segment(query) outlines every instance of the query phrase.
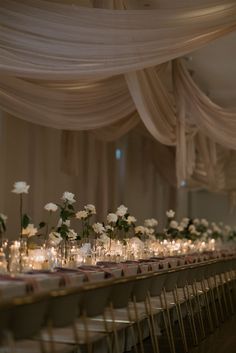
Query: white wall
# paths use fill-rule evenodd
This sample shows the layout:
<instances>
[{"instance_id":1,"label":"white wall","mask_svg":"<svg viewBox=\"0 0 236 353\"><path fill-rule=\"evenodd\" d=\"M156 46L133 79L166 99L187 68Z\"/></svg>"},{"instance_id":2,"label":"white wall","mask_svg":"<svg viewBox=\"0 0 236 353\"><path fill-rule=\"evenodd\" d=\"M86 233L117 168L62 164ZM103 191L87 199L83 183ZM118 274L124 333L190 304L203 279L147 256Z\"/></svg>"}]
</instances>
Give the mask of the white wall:
<instances>
[{"instance_id":1,"label":"white wall","mask_svg":"<svg viewBox=\"0 0 236 353\"><path fill-rule=\"evenodd\" d=\"M199 191L195 192L190 192L188 197L189 205L189 213L191 217L206 218L211 221L222 222L226 224L232 225L236 225L236 212L231 213L229 204L228 195L224 194L218 194L212 193L205 191Z\"/></svg>"}]
</instances>

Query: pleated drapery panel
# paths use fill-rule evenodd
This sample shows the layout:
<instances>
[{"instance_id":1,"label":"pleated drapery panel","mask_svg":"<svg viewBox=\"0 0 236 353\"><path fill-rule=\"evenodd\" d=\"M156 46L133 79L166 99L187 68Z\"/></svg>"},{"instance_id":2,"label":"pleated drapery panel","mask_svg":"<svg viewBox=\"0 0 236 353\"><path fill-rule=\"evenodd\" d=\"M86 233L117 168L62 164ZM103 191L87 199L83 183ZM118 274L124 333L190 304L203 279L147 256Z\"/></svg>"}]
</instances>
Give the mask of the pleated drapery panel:
<instances>
[{"instance_id":1,"label":"pleated drapery panel","mask_svg":"<svg viewBox=\"0 0 236 353\"><path fill-rule=\"evenodd\" d=\"M176 83L181 94L184 96L185 100L191 104L191 110L195 123L209 138L223 146L232 149L236 150L236 140L235 136L236 132L236 108L223 108L212 102L198 87L194 82L184 64L179 60L175 60L173 64L175 75Z\"/></svg>"},{"instance_id":2,"label":"pleated drapery panel","mask_svg":"<svg viewBox=\"0 0 236 353\"><path fill-rule=\"evenodd\" d=\"M136 110L128 90L124 77L120 76L101 81L87 83L75 82L62 82L56 84L50 81L29 81L10 76L0 75L0 104L3 109L13 115L28 121L42 125L59 129L86 130L99 128L113 124L125 118L129 119L131 114Z\"/></svg>"},{"instance_id":3,"label":"pleated drapery panel","mask_svg":"<svg viewBox=\"0 0 236 353\"><path fill-rule=\"evenodd\" d=\"M168 165L172 168L171 176L174 177L174 165L169 158L169 154L165 155L161 153L164 162L167 166L163 168L160 162L153 166L151 160L144 157L142 148L144 144L153 152L153 159L157 154L152 146L157 143L153 140L150 146L145 135L136 134L135 130L124 138L124 148L120 146L120 140L113 142L99 141L92 132L72 132L72 137L64 135L63 139L68 137L70 141L66 142L67 150L63 149L65 156L61 152L61 131L36 125L13 117L3 113L0 117L0 155L2 163L0 170L0 211L8 216L8 231L7 236L11 239L17 239L19 232L19 199L11 192L14 181L25 180L30 186L29 194L24 196L24 212L28 213L36 225L41 221L47 219L48 213L44 209L44 205L49 202L59 202L63 192L68 191L75 193L77 201L75 206L78 211L87 203L95 203L97 210L97 220L104 221L108 212L115 211L121 202L129 206L130 213L135 215L141 223L145 217L158 215L160 221L165 219L165 212L169 206L169 199L172 189L163 174L164 170L168 170ZM116 160L115 154L116 148L120 148L123 154L121 160ZM125 162L125 175L120 175L120 165ZM58 214L53 216L52 225L57 223ZM75 222L72 226L77 229L79 223ZM138 189L139 202L135 202ZM158 174L160 169L162 170L162 177ZM160 144L161 149L168 148ZM139 177L145 173L145 179ZM152 191L156 184L155 192ZM172 202L171 207L176 207ZM123 193L123 199L119 198ZM73 162L68 166L69 161Z\"/></svg>"}]
</instances>

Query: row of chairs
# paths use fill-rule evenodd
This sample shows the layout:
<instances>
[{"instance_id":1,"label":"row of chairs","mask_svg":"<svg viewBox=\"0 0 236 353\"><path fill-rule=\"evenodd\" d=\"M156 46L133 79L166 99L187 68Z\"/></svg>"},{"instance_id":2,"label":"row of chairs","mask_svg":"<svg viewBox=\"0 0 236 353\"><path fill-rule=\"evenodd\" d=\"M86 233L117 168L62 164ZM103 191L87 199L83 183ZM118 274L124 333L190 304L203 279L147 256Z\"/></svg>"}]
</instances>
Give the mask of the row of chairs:
<instances>
[{"instance_id":1,"label":"row of chairs","mask_svg":"<svg viewBox=\"0 0 236 353\"><path fill-rule=\"evenodd\" d=\"M96 283L89 283L77 288L65 288L48 293L36 294L14 299L7 302L0 301L0 353L71 353L76 352L121 353L132 348L135 353L145 353L143 339L150 337L153 353L161 353L160 338L163 334L167 338L168 348L171 353L176 353L177 348L181 346L181 352L188 352L192 345L196 345L230 316L234 314L235 290L236 258L221 260L214 260L192 265L186 265L173 269L142 274L135 276L111 279Z\"/></svg>"}]
</instances>

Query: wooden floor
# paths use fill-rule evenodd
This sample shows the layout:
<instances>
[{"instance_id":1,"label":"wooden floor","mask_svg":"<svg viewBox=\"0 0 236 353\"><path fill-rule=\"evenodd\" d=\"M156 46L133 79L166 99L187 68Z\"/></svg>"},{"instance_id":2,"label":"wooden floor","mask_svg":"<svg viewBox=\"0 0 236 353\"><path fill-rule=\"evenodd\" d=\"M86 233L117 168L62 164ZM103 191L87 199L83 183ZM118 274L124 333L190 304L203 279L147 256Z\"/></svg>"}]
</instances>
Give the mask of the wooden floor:
<instances>
[{"instance_id":1,"label":"wooden floor","mask_svg":"<svg viewBox=\"0 0 236 353\"><path fill-rule=\"evenodd\" d=\"M221 324L220 328L216 329L213 334L209 334L207 338L200 343L198 347L192 348L189 353L236 353L236 314L225 322L226 323ZM160 341L160 353L170 353L170 351L167 339L164 337ZM150 339L144 340L144 349L145 353L153 353L151 345ZM183 348L181 342L178 344L176 341L176 353L183 353ZM133 350L130 352L133 353Z\"/></svg>"},{"instance_id":2,"label":"wooden floor","mask_svg":"<svg viewBox=\"0 0 236 353\"><path fill-rule=\"evenodd\" d=\"M236 353L236 315L233 316L235 317L233 317L221 325L222 326L218 329L205 340L200 344L200 346L192 350L191 349L191 353Z\"/></svg>"}]
</instances>

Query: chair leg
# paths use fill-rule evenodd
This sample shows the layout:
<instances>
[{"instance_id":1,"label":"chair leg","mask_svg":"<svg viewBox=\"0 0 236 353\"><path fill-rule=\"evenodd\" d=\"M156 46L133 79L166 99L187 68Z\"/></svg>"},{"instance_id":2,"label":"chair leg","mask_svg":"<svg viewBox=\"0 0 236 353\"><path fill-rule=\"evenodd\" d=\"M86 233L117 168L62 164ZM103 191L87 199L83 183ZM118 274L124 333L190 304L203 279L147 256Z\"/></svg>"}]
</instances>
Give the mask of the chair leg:
<instances>
[{"instance_id":1,"label":"chair leg","mask_svg":"<svg viewBox=\"0 0 236 353\"><path fill-rule=\"evenodd\" d=\"M119 339L118 337L116 324L114 310L112 303L110 303L109 307L111 315L112 323L112 329L114 336L115 349L116 353L120 353L119 346Z\"/></svg>"},{"instance_id":2,"label":"chair leg","mask_svg":"<svg viewBox=\"0 0 236 353\"><path fill-rule=\"evenodd\" d=\"M169 330L170 340L171 342L172 352L175 353L176 349L175 350L175 345L173 333L171 320L170 316L170 312L169 309L166 295L166 291L164 287L163 289L164 305L165 310L167 315L167 321ZM160 298L161 300L161 297Z\"/></svg>"},{"instance_id":3,"label":"chair leg","mask_svg":"<svg viewBox=\"0 0 236 353\"><path fill-rule=\"evenodd\" d=\"M194 281L193 285L193 289L195 293L195 296L198 308L199 316L199 321L202 332L203 338L207 337L206 336L204 324L202 312L202 308L200 300L200 295L198 291L196 281Z\"/></svg>"},{"instance_id":4,"label":"chair leg","mask_svg":"<svg viewBox=\"0 0 236 353\"><path fill-rule=\"evenodd\" d=\"M234 315L235 311L234 313L234 307L233 303L232 292L230 286L230 285L232 281L231 277L230 272L223 274L225 275L225 279L227 288L228 294L230 305L231 314Z\"/></svg>"},{"instance_id":5,"label":"chair leg","mask_svg":"<svg viewBox=\"0 0 236 353\"><path fill-rule=\"evenodd\" d=\"M190 312L190 318L191 316L193 330L195 345L198 345L198 339L197 335L196 324L195 320L193 307L192 304L192 299L189 291L189 287L187 283L186 288L187 294L189 306Z\"/></svg>"},{"instance_id":6,"label":"chair leg","mask_svg":"<svg viewBox=\"0 0 236 353\"><path fill-rule=\"evenodd\" d=\"M134 312L135 316L135 320L137 325L137 329L139 341L140 349L141 353L144 353L143 339L142 334L142 329L141 331L139 316L137 306L136 299L134 295L133 302Z\"/></svg>"},{"instance_id":7,"label":"chair leg","mask_svg":"<svg viewBox=\"0 0 236 353\"><path fill-rule=\"evenodd\" d=\"M164 324L167 336L167 337L169 344L170 349L172 353L175 353L175 345L173 345L173 342L171 337L170 332L168 325L167 312L166 307L167 306L163 305L162 297L160 295L161 306L163 317Z\"/></svg>"},{"instance_id":8,"label":"chair leg","mask_svg":"<svg viewBox=\"0 0 236 353\"><path fill-rule=\"evenodd\" d=\"M215 319L215 326L218 327L219 327L219 321L216 305L216 299L214 293L214 289L211 284L209 279L207 279L207 283L208 285L209 291L211 298L212 303L212 307Z\"/></svg>"},{"instance_id":9,"label":"chair leg","mask_svg":"<svg viewBox=\"0 0 236 353\"><path fill-rule=\"evenodd\" d=\"M149 315L150 319L150 324L151 328L150 333L152 332L154 348L154 350L156 353L160 353L160 351L157 336L156 331L156 327L153 312L150 299L150 295L148 291L147 296L145 303L147 315Z\"/></svg>"},{"instance_id":10,"label":"chair leg","mask_svg":"<svg viewBox=\"0 0 236 353\"><path fill-rule=\"evenodd\" d=\"M214 331L213 327L213 323L211 314L209 304L207 293L207 290L205 286L204 280L202 281L201 282L201 288L204 295L204 298L206 310L209 324L210 330L210 332L213 332Z\"/></svg>"},{"instance_id":11,"label":"chair leg","mask_svg":"<svg viewBox=\"0 0 236 353\"><path fill-rule=\"evenodd\" d=\"M189 299L187 293L186 284L183 288L183 292L185 300L185 303L187 311L187 316L189 323L190 328L193 339L194 341L194 329L192 319L190 308Z\"/></svg>"},{"instance_id":12,"label":"chair leg","mask_svg":"<svg viewBox=\"0 0 236 353\"><path fill-rule=\"evenodd\" d=\"M110 333L106 317L106 314L104 310L103 317L104 329L107 334L107 341L108 349L109 353L112 353L112 344L111 340ZM113 323L112 324L113 326Z\"/></svg>"},{"instance_id":13,"label":"chair leg","mask_svg":"<svg viewBox=\"0 0 236 353\"><path fill-rule=\"evenodd\" d=\"M225 288L223 279L222 274L219 275L221 287L222 288L222 292L224 304L226 310L226 314L229 318L230 314L229 313L228 303L226 299Z\"/></svg>"},{"instance_id":14,"label":"chair leg","mask_svg":"<svg viewBox=\"0 0 236 353\"><path fill-rule=\"evenodd\" d=\"M217 285L217 280L215 276L214 277L214 281L217 294L218 302L220 311L219 309L219 311L221 319L221 322L224 322L224 318L223 309L221 297L218 284ZM217 320L220 321L219 319ZM219 318L219 316L217 317Z\"/></svg>"},{"instance_id":15,"label":"chair leg","mask_svg":"<svg viewBox=\"0 0 236 353\"><path fill-rule=\"evenodd\" d=\"M146 312L148 325L150 336L152 348L154 353L160 353L157 350L156 344L154 338L154 331L153 322L151 321L151 317L149 307L148 309L147 298L145 301L145 310Z\"/></svg>"},{"instance_id":16,"label":"chair leg","mask_svg":"<svg viewBox=\"0 0 236 353\"><path fill-rule=\"evenodd\" d=\"M81 317L83 322L85 334L85 339L87 347L87 349L88 353L92 353L92 344L90 339L88 325L86 313L84 310Z\"/></svg>"},{"instance_id":17,"label":"chair leg","mask_svg":"<svg viewBox=\"0 0 236 353\"><path fill-rule=\"evenodd\" d=\"M180 303L177 290L177 286L176 285L174 292L173 290L173 294L176 306L178 320L180 329L185 352L188 352L188 347L186 337L185 329L184 325L182 312Z\"/></svg>"},{"instance_id":18,"label":"chair leg","mask_svg":"<svg viewBox=\"0 0 236 353\"><path fill-rule=\"evenodd\" d=\"M133 325L131 325L130 328L133 341L135 353L138 353L138 351L137 347L135 334ZM132 322L132 318L129 310L129 307L127 307L127 310L129 321Z\"/></svg>"},{"instance_id":19,"label":"chair leg","mask_svg":"<svg viewBox=\"0 0 236 353\"><path fill-rule=\"evenodd\" d=\"M49 344L50 348L48 349L50 349L50 353L56 353L54 341L53 335L53 331L52 324L51 320L48 320L47 325L48 335L50 339Z\"/></svg>"}]
</instances>

